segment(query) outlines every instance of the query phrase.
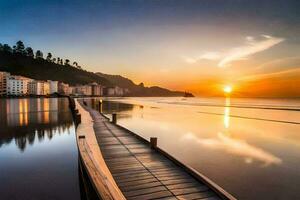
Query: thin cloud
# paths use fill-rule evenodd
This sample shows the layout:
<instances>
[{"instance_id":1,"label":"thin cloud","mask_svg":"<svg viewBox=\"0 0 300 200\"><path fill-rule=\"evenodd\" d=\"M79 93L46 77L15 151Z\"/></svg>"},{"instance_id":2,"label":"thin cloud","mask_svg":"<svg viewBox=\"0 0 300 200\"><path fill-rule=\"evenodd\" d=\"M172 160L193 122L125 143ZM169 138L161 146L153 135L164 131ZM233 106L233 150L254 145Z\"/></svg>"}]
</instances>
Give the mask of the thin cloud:
<instances>
[{"instance_id":1,"label":"thin cloud","mask_svg":"<svg viewBox=\"0 0 300 200\"><path fill-rule=\"evenodd\" d=\"M281 43L286 39L282 38L278 38L267 35L263 35L261 36L265 39L258 41L256 40L250 36L249 35L246 39L246 44L242 46L238 47L235 48L229 51L225 56L218 64L219 67L224 67L230 65L231 62L244 59L247 59L248 56L264 51L272 47L277 44Z\"/></svg>"},{"instance_id":2,"label":"thin cloud","mask_svg":"<svg viewBox=\"0 0 300 200\"><path fill-rule=\"evenodd\" d=\"M218 52L216 51L206 52L198 56L194 57L189 57L185 56L183 57L184 61L190 64L193 64L201 60L219 60L218 65L219 67L223 67L230 66L231 63L235 61L240 60L246 59L250 56L259 52L265 51L273 46L282 42L286 39L282 38L273 37L269 35L261 35L262 39L261 40L257 40L253 37L248 35L245 39L245 44L241 46L233 48L226 52Z\"/></svg>"},{"instance_id":3,"label":"thin cloud","mask_svg":"<svg viewBox=\"0 0 300 200\"><path fill-rule=\"evenodd\" d=\"M293 57L289 57L283 58L272 60L268 62L262 64L255 68L257 70L263 69L266 68L275 68L273 67L284 68L282 67L288 68L292 65L297 64L299 65L300 63L300 58L299 56L295 56Z\"/></svg>"},{"instance_id":4,"label":"thin cloud","mask_svg":"<svg viewBox=\"0 0 300 200\"><path fill-rule=\"evenodd\" d=\"M246 76L239 79L237 80L242 81L248 81L262 79L270 78L275 77L280 77L284 75L292 74L296 75L294 74L298 74L300 73L300 69L298 67L296 68L285 70L279 71L277 72L267 73L252 75Z\"/></svg>"},{"instance_id":5,"label":"thin cloud","mask_svg":"<svg viewBox=\"0 0 300 200\"><path fill-rule=\"evenodd\" d=\"M193 57L189 57L185 56L183 57L186 62L192 64L198 62L200 60L218 60L222 57L221 56L219 52L206 52L200 55L201 56Z\"/></svg>"}]
</instances>

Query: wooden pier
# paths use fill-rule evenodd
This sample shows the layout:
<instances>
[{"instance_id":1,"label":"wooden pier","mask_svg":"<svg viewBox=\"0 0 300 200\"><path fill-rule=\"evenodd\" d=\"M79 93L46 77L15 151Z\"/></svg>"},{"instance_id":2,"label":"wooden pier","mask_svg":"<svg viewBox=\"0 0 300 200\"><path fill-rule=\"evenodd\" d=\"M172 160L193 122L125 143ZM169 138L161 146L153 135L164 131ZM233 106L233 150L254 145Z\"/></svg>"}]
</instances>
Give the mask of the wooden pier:
<instances>
[{"instance_id":1,"label":"wooden pier","mask_svg":"<svg viewBox=\"0 0 300 200\"><path fill-rule=\"evenodd\" d=\"M77 128L77 140L80 156L91 181L99 197L103 199L125 199L132 200L163 199L189 199L218 200L222 199L233 200L236 199L206 177L192 169L184 165L174 158L156 146L157 138L152 138L151 143L128 130L114 123L97 111L85 105L76 102L76 106L81 116L81 122ZM116 122L116 116L114 116L114 122Z\"/></svg>"}]
</instances>

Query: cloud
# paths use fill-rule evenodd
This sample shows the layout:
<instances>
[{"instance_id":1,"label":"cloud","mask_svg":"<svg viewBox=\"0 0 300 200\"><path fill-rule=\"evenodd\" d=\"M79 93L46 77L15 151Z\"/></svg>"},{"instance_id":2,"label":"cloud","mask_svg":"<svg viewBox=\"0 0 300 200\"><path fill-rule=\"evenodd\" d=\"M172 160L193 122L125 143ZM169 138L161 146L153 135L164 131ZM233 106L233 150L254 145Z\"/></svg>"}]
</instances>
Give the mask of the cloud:
<instances>
[{"instance_id":1,"label":"cloud","mask_svg":"<svg viewBox=\"0 0 300 200\"><path fill-rule=\"evenodd\" d=\"M210 52L206 52L198 56L193 57L189 57L185 56L183 58L187 63L192 64L197 62L201 60L219 60L218 65L219 67L223 67L230 66L231 63L235 61L240 60L246 59L250 56L259 52L265 51L273 46L282 42L286 39L282 38L273 37L269 35L262 35L260 40L256 40L255 38L251 36L247 36L245 39L245 44L241 45L242 46L235 47L227 51L223 52L212 51Z\"/></svg>"},{"instance_id":2,"label":"cloud","mask_svg":"<svg viewBox=\"0 0 300 200\"><path fill-rule=\"evenodd\" d=\"M219 52L206 52L204 53L199 56L193 57L189 57L185 56L183 57L186 62L192 64L198 62L200 60L217 60L221 58L221 56Z\"/></svg>"},{"instance_id":3,"label":"cloud","mask_svg":"<svg viewBox=\"0 0 300 200\"><path fill-rule=\"evenodd\" d=\"M300 68L298 67L290 69L275 72L267 73L258 74L246 76L239 79L237 80L242 81L250 81L262 79L266 79L270 78L279 77L284 78L285 75L291 75L298 76L298 75L300 72Z\"/></svg>"},{"instance_id":4,"label":"cloud","mask_svg":"<svg viewBox=\"0 0 300 200\"><path fill-rule=\"evenodd\" d=\"M300 56L295 56L293 57L288 57L276 59L270 61L262 64L255 68L256 70L260 70L266 68L290 68L291 66L294 67L294 65L300 65Z\"/></svg>"},{"instance_id":5,"label":"cloud","mask_svg":"<svg viewBox=\"0 0 300 200\"><path fill-rule=\"evenodd\" d=\"M278 38L267 35L262 35L263 39L258 41L251 37L252 36L247 36L246 39L246 44L242 46L231 49L228 53L225 54L224 58L219 61L218 66L220 67L224 67L230 65L231 62L244 59L247 59L248 56L264 51L274 46L275 45L280 43L284 41L284 38Z\"/></svg>"}]
</instances>

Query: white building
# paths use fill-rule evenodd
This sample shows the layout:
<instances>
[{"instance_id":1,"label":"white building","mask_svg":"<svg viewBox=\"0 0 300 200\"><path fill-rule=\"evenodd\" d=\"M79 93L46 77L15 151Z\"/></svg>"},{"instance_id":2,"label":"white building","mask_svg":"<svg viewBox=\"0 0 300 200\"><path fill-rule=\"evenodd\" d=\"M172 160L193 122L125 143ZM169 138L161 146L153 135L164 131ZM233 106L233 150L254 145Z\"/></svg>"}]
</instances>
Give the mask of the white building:
<instances>
[{"instance_id":1,"label":"white building","mask_svg":"<svg viewBox=\"0 0 300 200\"><path fill-rule=\"evenodd\" d=\"M54 81L48 80L47 82L49 83L50 87L50 94L53 94L58 92L58 81Z\"/></svg>"},{"instance_id":2,"label":"white building","mask_svg":"<svg viewBox=\"0 0 300 200\"><path fill-rule=\"evenodd\" d=\"M41 81L33 81L29 83L28 86L28 93L34 95L42 95L43 93L43 85Z\"/></svg>"},{"instance_id":3,"label":"white building","mask_svg":"<svg viewBox=\"0 0 300 200\"><path fill-rule=\"evenodd\" d=\"M19 76L8 76L6 80L6 91L7 95L15 95L17 96L24 95L28 94L28 83L32 81L33 80L25 77Z\"/></svg>"},{"instance_id":4,"label":"white building","mask_svg":"<svg viewBox=\"0 0 300 200\"><path fill-rule=\"evenodd\" d=\"M6 95L7 85L7 79L10 75L10 73L6 72L0 72L0 96Z\"/></svg>"},{"instance_id":5,"label":"white building","mask_svg":"<svg viewBox=\"0 0 300 200\"><path fill-rule=\"evenodd\" d=\"M49 95L50 93L50 84L47 82L42 81L38 81L34 80L36 81L32 81L28 83L28 93L34 95Z\"/></svg>"},{"instance_id":6,"label":"white building","mask_svg":"<svg viewBox=\"0 0 300 200\"><path fill-rule=\"evenodd\" d=\"M50 83L48 82L42 82L43 86L43 95L49 95L50 93Z\"/></svg>"}]
</instances>

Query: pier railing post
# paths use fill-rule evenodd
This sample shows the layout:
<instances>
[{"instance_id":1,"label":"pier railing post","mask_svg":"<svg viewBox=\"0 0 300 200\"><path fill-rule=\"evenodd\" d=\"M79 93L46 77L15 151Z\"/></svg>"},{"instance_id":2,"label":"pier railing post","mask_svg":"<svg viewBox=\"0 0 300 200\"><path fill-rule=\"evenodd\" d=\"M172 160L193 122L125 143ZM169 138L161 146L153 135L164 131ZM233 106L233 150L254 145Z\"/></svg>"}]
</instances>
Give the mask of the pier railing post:
<instances>
[{"instance_id":1,"label":"pier railing post","mask_svg":"<svg viewBox=\"0 0 300 200\"><path fill-rule=\"evenodd\" d=\"M81 114L77 113L79 114L76 114L76 119L75 117L76 123L76 124L80 124L81 122Z\"/></svg>"},{"instance_id":2,"label":"pier railing post","mask_svg":"<svg viewBox=\"0 0 300 200\"><path fill-rule=\"evenodd\" d=\"M155 137L151 137L150 140L150 147L153 149L157 148L157 138Z\"/></svg>"},{"instance_id":3,"label":"pier railing post","mask_svg":"<svg viewBox=\"0 0 300 200\"><path fill-rule=\"evenodd\" d=\"M100 99L99 104L99 112L102 113L102 103Z\"/></svg>"},{"instance_id":4,"label":"pier railing post","mask_svg":"<svg viewBox=\"0 0 300 200\"><path fill-rule=\"evenodd\" d=\"M118 114L114 113L112 115L112 123L116 124L117 122L117 115Z\"/></svg>"}]
</instances>

